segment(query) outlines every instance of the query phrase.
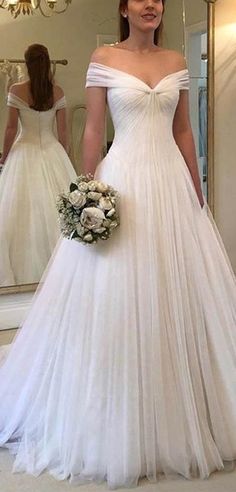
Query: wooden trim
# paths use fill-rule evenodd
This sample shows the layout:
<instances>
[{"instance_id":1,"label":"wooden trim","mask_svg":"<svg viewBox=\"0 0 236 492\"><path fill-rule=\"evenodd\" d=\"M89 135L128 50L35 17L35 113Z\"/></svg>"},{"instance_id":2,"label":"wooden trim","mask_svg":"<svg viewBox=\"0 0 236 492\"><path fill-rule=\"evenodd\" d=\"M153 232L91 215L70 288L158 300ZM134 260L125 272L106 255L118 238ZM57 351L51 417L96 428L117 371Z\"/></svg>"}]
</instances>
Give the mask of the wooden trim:
<instances>
[{"instance_id":1,"label":"wooden trim","mask_svg":"<svg viewBox=\"0 0 236 492\"><path fill-rule=\"evenodd\" d=\"M30 284L16 285L12 286L0 287L0 295L5 295L10 294L21 293L34 292L37 288L39 284L37 283L32 283L34 284Z\"/></svg>"},{"instance_id":2,"label":"wooden trim","mask_svg":"<svg viewBox=\"0 0 236 492\"><path fill-rule=\"evenodd\" d=\"M207 2L208 12L208 76L207 80L208 88L208 133L207 137L208 157L208 177L207 181L208 203L214 217L215 207L215 192L214 194L215 182L214 170L215 144L214 138L215 132L215 0L204 0Z\"/></svg>"}]
</instances>

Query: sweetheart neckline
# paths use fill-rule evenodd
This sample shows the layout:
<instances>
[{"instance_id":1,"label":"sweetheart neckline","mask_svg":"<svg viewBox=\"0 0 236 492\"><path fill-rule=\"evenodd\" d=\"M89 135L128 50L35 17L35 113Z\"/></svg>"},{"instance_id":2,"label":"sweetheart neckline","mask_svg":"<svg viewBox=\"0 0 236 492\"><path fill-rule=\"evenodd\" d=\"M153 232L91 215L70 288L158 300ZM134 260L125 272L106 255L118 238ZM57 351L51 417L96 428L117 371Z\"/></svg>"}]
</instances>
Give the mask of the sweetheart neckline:
<instances>
[{"instance_id":1,"label":"sweetheart neckline","mask_svg":"<svg viewBox=\"0 0 236 492\"><path fill-rule=\"evenodd\" d=\"M94 62L90 62L90 65L95 65L99 66L118 72L123 74L129 77L133 78L137 80L146 86L150 91L154 91L161 83L169 77L175 75L180 74L178 73L184 72L188 73L188 69L182 69L168 74L160 79L154 87L152 87L140 78L134 75L127 72L110 66L100 63Z\"/></svg>"},{"instance_id":2,"label":"sweetheart neckline","mask_svg":"<svg viewBox=\"0 0 236 492\"><path fill-rule=\"evenodd\" d=\"M65 98L65 96L64 95L59 98L59 99L55 101L52 107L52 108L49 109L45 111L41 111L35 110L36 109L30 107L28 103L23 99L15 94L14 94L10 92L9 91L9 95L12 97L14 97L21 101L27 108L33 111L39 112L41 113L45 113L45 112L53 110L55 106L61 99Z\"/></svg>"}]
</instances>

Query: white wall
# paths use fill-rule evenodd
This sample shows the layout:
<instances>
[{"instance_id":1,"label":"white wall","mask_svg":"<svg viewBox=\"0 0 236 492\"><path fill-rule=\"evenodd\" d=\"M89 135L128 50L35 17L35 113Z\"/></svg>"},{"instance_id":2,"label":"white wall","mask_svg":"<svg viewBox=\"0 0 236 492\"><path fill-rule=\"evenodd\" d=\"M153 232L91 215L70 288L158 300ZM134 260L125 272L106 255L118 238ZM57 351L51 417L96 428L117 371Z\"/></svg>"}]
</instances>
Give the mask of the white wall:
<instances>
[{"instance_id":1,"label":"white wall","mask_svg":"<svg viewBox=\"0 0 236 492\"><path fill-rule=\"evenodd\" d=\"M182 0L175 0L171 2L167 0L165 9L164 20L163 45L167 48L176 50L183 53L184 35L183 12L183 4Z\"/></svg>"},{"instance_id":2,"label":"white wall","mask_svg":"<svg viewBox=\"0 0 236 492\"><path fill-rule=\"evenodd\" d=\"M215 73L216 77L215 122L215 201L216 221L234 269L236 272L236 164L236 9L235 0L217 0L216 5L216 69Z\"/></svg>"},{"instance_id":3,"label":"white wall","mask_svg":"<svg viewBox=\"0 0 236 492\"><path fill-rule=\"evenodd\" d=\"M205 1L203 0L185 0L185 18L186 24L187 26L199 23L205 21L206 19L207 6Z\"/></svg>"},{"instance_id":4,"label":"white wall","mask_svg":"<svg viewBox=\"0 0 236 492\"><path fill-rule=\"evenodd\" d=\"M164 22L165 27L163 41L164 46L170 49L174 49L182 52L184 48L184 13L185 15L185 25L186 27L206 21L207 17L207 8L206 4L204 0L178 0L170 1L172 0L167 0L166 4ZM183 12L183 6L185 7Z\"/></svg>"}]
</instances>

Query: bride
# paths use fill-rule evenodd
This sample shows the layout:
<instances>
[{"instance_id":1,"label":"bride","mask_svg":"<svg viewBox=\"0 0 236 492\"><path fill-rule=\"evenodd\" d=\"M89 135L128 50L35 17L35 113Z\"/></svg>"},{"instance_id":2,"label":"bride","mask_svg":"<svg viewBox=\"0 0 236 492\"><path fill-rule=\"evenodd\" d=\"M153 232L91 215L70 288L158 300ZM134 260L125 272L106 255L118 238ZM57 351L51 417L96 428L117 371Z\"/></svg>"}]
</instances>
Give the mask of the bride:
<instances>
[{"instance_id":1,"label":"bride","mask_svg":"<svg viewBox=\"0 0 236 492\"><path fill-rule=\"evenodd\" d=\"M107 480L109 488L136 486L141 476L155 482L160 474L207 478L211 472L222 469L236 459L236 399L235 382L236 340L236 289L235 280L215 225L211 222L201 191L195 152L188 114L188 74L182 55L158 47L165 1L152 0L120 0L121 42L113 47L101 47L94 52L87 74L87 102L88 114L84 140L84 171L96 173L96 177L120 191L120 226L107 242L86 247L72 240L61 239L31 309L0 373L0 445L9 447L15 454L14 471L22 471L37 475L46 470L60 481L67 478L73 483ZM96 167L102 144L106 99L110 107L115 128L114 142L106 158Z\"/></svg>"},{"instance_id":2,"label":"bride","mask_svg":"<svg viewBox=\"0 0 236 492\"><path fill-rule=\"evenodd\" d=\"M64 94L62 89L53 83L48 50L44 45L33 44L25 51L25 59L28 72L29 80L11 86L8 96L9 115L4 138L3 154L0 161L3 170L0 180L0 241L1 245L0 266L0 286L5 286L38 282L48 262L60 234L56 208L56 199L58 194L69 186L70 181L75 178L75 172L67 153L68 149L66 133L66 103ZM55 119L57 124L58 139L54 136L53 127ZM20 131L17 135L18 122L20 126Z\"/></svg>"}]
</instances>

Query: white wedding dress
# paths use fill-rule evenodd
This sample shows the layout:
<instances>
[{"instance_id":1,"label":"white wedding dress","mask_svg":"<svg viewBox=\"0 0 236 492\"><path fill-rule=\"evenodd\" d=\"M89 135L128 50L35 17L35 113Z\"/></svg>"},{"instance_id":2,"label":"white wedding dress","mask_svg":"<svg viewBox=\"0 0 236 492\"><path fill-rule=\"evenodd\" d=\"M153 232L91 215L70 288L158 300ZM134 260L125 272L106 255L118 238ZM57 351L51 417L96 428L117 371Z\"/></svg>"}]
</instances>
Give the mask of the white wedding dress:
<instances>
[{"instance_id":1,"label":"white wedding dress","mask_svg":"<svg viewBox=\"0 0 236 492\"><path fill-rule=\"evenodd\" d=\"M188 89L188 75L185 69L163 78L153 89L136 77L100 64L92 63L88 70L87 86L104 86L108 88L108 100L115 127L115 139L110 151L97 169L97 178L114 186L120 193L120 226L108 241L88 247L66 238L60 241L29 314L0 373L0 444L10 447L15 454L14 470L38 475L46 469L59 480L69 478L72 483L107 480L110 488L136 486L139 477L146 476L151 481L158 480L158 474L207 477L212 471L222 469L236 459L236 283L219 236L205 208L200 207L188 169L173 137L172 123L180 91Z\"/></svg>"},{"instance_id":2,"label":"white wedding dress","mask_svg":"<svg viewBox=\"0 0 236 492\"><path fill-rule=\"evenodd\" d=\"M50 110L41 112L33 110L20 98L10 93L8 97L8 105L17 108L19 112L20 131L13 145L5 163L0 179L0 286L6 286L39 282L56 244L60 234L56 202L57 197L60 192L68 189L69 184L75 177L75 171L64 149L53 133L53 127L57 110L66 106L65 97L60 98Z\"/></svg>"}]
</instances>

